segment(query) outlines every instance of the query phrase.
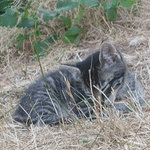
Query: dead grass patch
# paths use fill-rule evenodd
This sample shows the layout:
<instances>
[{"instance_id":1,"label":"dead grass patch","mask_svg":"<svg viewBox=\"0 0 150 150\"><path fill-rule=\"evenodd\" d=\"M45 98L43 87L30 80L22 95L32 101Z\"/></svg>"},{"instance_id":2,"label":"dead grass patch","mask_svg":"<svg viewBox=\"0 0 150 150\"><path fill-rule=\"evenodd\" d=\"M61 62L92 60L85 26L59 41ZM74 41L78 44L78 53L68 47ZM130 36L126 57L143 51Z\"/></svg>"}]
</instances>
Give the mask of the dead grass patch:
<instances>
[{"instance_id":1,"label":"dead grass patch","mask_svg":"<svg viewBox=\"0 0 150 150\"><path fill-rule=\"evenodd\" d=\"M20 124L15 124L12 119L12 116L14 109L24 90L32 81L40 75L40 70L37 62L33 59L32 55L27 55L31 57L25 57L25 51L21 51L16 57L14 54L17 50L12 45L10 37L17 32L22 32L21 30L15 29L9 29L0 27L0 51L1 55L0 76L0 134L0 141L1 149L9 149L11 150L16 149L23 150L34 149L38 150L57 149L99 149L103 150L110 149L123 149L127 150L131 149L140 150L146 150L150 149L150 80L150 6L150 0L143 0L141 3L139 12L134 13L120 9L121 13L117 21L111 23L104 19L97 8L87 12L82 22L88 31L83 35L81 43L78 47L63 44L61 41L57 41L53 46L53 50L49 52L47 56L41 57L41 61L44 71L46 72L50 70L55 66L59 65L64 62L81 60L88 54L96 50L102 42L106 40L113 41L116 45L124 54L129 66L141 80L142 83L145 89L145 95L146 103L141 114L135 113L129 113L125 118L117 117L114 113L108 118L100 118L94 121L80 120L72 124L68 124L52 127L48 126L40 127L36 127L32 126L28 128ZM49 7L52 2L54 6L56 1L55 1L46 0L48 1L40 2L40 6ZM129 43L137 37L144 37L144 40L139 41L133 46L129 46ZM55 26L55 21L50 25Z\"/></svg>"}]
</instances>

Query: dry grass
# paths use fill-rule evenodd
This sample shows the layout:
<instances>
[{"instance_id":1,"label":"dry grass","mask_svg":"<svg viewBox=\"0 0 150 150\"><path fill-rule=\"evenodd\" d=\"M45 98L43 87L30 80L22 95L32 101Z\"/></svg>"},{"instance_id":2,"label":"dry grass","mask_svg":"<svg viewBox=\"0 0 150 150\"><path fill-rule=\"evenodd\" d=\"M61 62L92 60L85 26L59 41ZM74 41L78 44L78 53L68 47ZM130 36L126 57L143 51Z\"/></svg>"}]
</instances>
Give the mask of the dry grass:
<instances>
[{"instance_id":1,"label":"dry grass","mask_svg":"<svg viewBox=\"0 0 150 150\"><path fill-rule=\"evenodd\" d=\"M46 72L62 62L71 61L82 59L87 53L91 53L105 40L113 41L120 50L125 54L128 64L135 73L140 78L145 90L145 95L146 103L141 114L133 112L128 114L126 117L122 118L113 114L108 118L100 118L94 121L80 120L72 124L68 124L52 127L48 126L40 127L31 126L29 129L22 125L13 123L12 116L15 107L22 94L22 91L41 73L37 62L33 60L31 55L25 56L26 52L25 50L19 52L15 55L16 51L17 51L11 42L10 37L17 32L22 32L21 30L15 29L0 28L0 50L2 63L0 67L0 124L0 149L7 150L11 150L15 149L22 150L34 149L38 150L57 149L99 149L103 150L110 149L118 150L122 149L127 150L150 150L150 72L150 0L143 0L141 3L141 9L135 14L120 9L121 13L116 22L112 23L109 22L103 18L101 13L97 9L89 11L84 18L82 24L88 29L87 33L83 35L81 43L78 47L68 45L64 45L60 40L53 46L53 50L45 57L41 58L41 62L44 70ZM57 0L48 0L40 6L50 7L51 2L54 6L56 1ZM137 37L141 38L135 46L129 46L130 42ZM55 27L55 22L53 22L51 26Z\"/></svg>"}]
</instances>

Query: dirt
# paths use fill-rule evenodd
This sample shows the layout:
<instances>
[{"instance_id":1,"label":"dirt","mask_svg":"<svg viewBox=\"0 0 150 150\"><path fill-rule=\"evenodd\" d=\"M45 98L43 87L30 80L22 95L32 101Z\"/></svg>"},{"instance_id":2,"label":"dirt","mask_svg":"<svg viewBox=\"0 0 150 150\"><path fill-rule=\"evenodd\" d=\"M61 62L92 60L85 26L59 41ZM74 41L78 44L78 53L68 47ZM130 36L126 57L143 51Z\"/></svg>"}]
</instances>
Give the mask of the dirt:
<instances>
[{"instance_id":1,"label":"dirt","mask_svg":"<svg viewBox=\"0 0 150 150\"><path fill-rule=\"evenodd\" d=\"M30 149L87 149L124 149L146 150L150 149L149 134L150 136L150 116L149 118L150 110L150 27L150 0L143 0L140 11L135 15L124 10L119 19L113 23L108 22L107 31L102 24L95 23L100 16L97 11L95 13L98 17L89 19L87 23L88 31L83 37L79 46L63 44L61 40L57 41L52 47L52 50L45 56L41 57L41 61L42 67L45 73L61 65L61 63L80 61L90 54L99 49L103 41L109 41L115 44L117 48L122 52L130 69L132 69L141 82L145 90L145 95L146 103L143 107L142 113L140 114L133 112L127 115L127 117L123 118L117 117L114 113L108 118L100 118L94 121L80 120L72 124L63 124L59 126L51 127L50 126L38 127L31 126L29 128L20 124L14 123L12 117L14 111L18 103L26 88L36 79L41 75L39 64L31 53L29 53L28 57L25 57L25 51L21 51L19 55L15 55L16 50L11 42L11 36L7 35L12 35L17 32L22 32L22 30L14 29L0 28L0 51L2 55L4 64L0 65L0 144L2 149L23 149L27 150ZM85 23L87 20L85 16Z\"/></svg>"}]
</instances>

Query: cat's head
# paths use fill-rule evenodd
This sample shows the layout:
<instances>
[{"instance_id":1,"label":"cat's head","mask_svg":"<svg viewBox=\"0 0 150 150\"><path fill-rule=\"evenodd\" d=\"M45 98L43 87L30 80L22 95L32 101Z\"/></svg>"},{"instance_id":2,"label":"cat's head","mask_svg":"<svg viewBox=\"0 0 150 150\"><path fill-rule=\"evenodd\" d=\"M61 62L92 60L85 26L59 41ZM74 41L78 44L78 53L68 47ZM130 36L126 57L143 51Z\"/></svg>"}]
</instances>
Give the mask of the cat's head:
<instances>
[{"instance_id":1,"label":"cat's head","mask_svg":"<svg viewBox=\"0 0 150 150\"><path fill-rule=\"evenodd\" d=\"M103 43L101 49L99 57L100 65L100 73L99 75L100 79L101 89L109 99L112 93L112 90L117 92L123 85L124 83L124 79L126 72L126 65L122 56L120 52L116 50L116 49L112 44L108 43ZM104 98L104 95L103 96Z\"/></svg>"}]
</instances>

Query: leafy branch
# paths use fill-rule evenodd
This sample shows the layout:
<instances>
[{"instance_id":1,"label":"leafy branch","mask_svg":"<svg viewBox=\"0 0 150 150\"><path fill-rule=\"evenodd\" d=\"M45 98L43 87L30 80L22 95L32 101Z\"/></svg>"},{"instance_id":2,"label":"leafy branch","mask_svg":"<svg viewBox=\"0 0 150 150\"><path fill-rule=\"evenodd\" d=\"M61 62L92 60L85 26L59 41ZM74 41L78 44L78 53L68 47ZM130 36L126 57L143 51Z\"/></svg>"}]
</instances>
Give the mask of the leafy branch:
<instances>
[{"instance_id":1,"label":"leafy branch","mask_svg":"<svg viewBox=\"0 0 150 150\"><path fill-rule=\"evenodd\" d=\"M36 32L31 33L31 35L24 33L26 34L19 34L18 38L17 39L18 41L17 48L20 48L24 41L25 40L29 38L30 36L35 37L36 35L37 39L33 41L34 45L34 49L38 52L39 56L43 56L46 52L50 44L52 44L58 37L59 36L55 33L49 36L47 39L41 40L40 36L42 35L42 34L39 29L39 25L41 25L43 21L44 22L50 21L57 18L58 19L64 24L66 30L64 34L63 34L61 38L64 43L73 44L79 44L80 40L80 35L83 31L83 30L79 25L85 12L84 7L89 8L98 7L100 3L103 5L105 11L107 16L110 21L115 21L117 16L117 10L119 6L123 7L124 8L130 8L134 5L136 4L136 0L82 0L58 0L56 7L53 11L44 9L39 9L32 11L28 11L33 9L32 8L33 3L31 1L29 2L23 2L25 3L23 9L16 9L11 7L13 0L1 0L0 5L0 26L8 27L13 28L13 27L22 28L27 28L30 30L34 29L34 32L35 30L35 20L36 22ZM77 17L73 18L71 18L61 15L65 12L71 11L75 9L76 9L77 7L78 11ZM43 15L42 16L42 22L40 21L39 14Z\"/></svg>"}]
</instances>

